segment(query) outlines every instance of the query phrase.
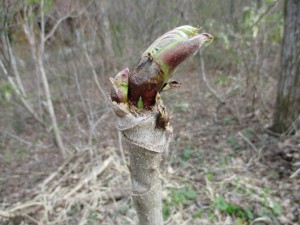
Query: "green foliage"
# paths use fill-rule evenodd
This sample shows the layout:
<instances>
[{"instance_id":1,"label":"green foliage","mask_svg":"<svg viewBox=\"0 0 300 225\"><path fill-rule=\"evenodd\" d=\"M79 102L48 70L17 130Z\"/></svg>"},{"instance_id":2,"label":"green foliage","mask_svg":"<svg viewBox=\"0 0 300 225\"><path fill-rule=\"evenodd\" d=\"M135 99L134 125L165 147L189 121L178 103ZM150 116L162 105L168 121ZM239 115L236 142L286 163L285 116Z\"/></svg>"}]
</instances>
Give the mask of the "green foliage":
<instances>
[{"instance_id":1,"label":"green foliage","mask_svg":"<svg viewBox=\"0 0 300 225\"><path fill-rule=\"evenodd\" d=\"M20 157L21 158L29 153L27 149L25 148L19 147L21 148L17 149L16 153L18 157Z\"/></svg>"},{"instance_id":2,"label":"green foliage","mask_svg":"<svg viewBox=\"0 0 300 225\"><path fill-rule=\"evenodd\" d=\"M12 153L10 151L6 151L5 154L5 158L8 162L9 161L12 159Z\"/></svg>"},{"instance_id":3,"label":"green foliage","mask_svg":"<svg viewBox=\"0 0 300 225\"><path fill-rule=\"evenodd\" d=\"M22 113L18 111L14 111L13 116L13 120L11 122L11 126L16 134L20 135L21 134L25 131L26 121L25 122L23 115L22 117Z\"/></svg>"},{"instance_id":4,"label":"green foliage","mask_svg":"<svg viewBox=\"0 0 300 225\"><path fill-rule=\"evenodd\" d=\"M190 107L190 104L188 102L182 101L180 102L178 102L173 105L175 113L176 112L188 111Z\"/></svg>"},{"instance_id":5,"label":"green foliage","mask_svg":"<svg viewBox=\"0 0 300 225\"><path fill-rule=\"evenodd\" d=\"M234 225L248 225L249 224L245 219L241 218L237 218L235 221Z\"/></svg>"},{"instance_id":6,"label":"green foliage","mask_svg":"<svg viewBox=\"0 0 300 225\"><path fill-rule=\"evenodd\" d=\"M194 219L199 218L203 215L203 211L205 211L201 209L197 211L193 214L193 217Z\"/></svg>"},{"instance_id":7,"label":"green foliage","mask_svg":"<svg viewBox=\"0 0 300 225\"><path fill-rule=\"evenodd\" d=\"M230 145L233 150L237 150L243 147L241 143L240 144L239 140L234 136L231 135L227 137L227 141Z\"/></svg>"},{"instance_id":8,"label":"green foliage","mask_svg":"<svg viewBox=\"0 0 300 225\"><path fill-rule=\"evenodd\" d=\"M210 181L213 179L214 175L212 172L210 172L206 174L206 178Z\"/></svg>"},{"instance_id":9,"label":"green foliage","mask_svg":"<svg viewBox=\"0 0 300 225\"><path fill-rule=\"evenodd\" d=\"M168 219L171 214L170 207L171 206L167 203L164 203L162 207L163 219L166 220Z\"/></svg>"},{"instance_id":10,"label":"green foliage","mask_svg":"<svg viewBox=\"0 0 300 225\"><path fill-rule=\"evenodd\" d=\"M99 217L99 213L96 211L92 211L89 216L87 220L87 224L96 224L98 222L99 218L97 217Z\"/></svg>"},{"instance_id":11,"label":"green foliage","mask_svg":"<svg viewBox=\"0 0 300 225\"><path fill-rule=\"evenodd\" d=\"M244 135L245 136L249 139L251 139L255 136L255 132L250 128L247 128L242 131L242 132Z\"/></svg>"},{"instance_id":12,"label":"green foliage","mask_svg":"<svg viewBox=\"0 0 300 225\"><path fill-rule=\"evenodd\" d=\"M221 196L214 198L214 207L217 209L230 215L234 215L239 218L243 219L250 220L254 218L253 214L251 210L246 210L234 204L232 204L228 202Z\"/></svg>"},{"instance_id":13,"label":"green foliage","mask_svg":"<svg viewBox=\"0 0 300 225\"><path fill-rule=\"evenodd\" d=\"M272 209L275 214L278 215L281 213L282 208L280 204L281 203L276 202L272 202Z\"/></svg>"},{"instance_id":14,"label":"green foliage","mask_svg":"<svg viewBox=\"0 0 300 225\"><path fill-rule=\"evenodd\" d=\"M215 41L217 41L218 43L218 41L222 42L222 44L225 48L225 49L229 50L231 47L229 37L227 33L221 32L215 37Z\"/></svg>"},{"instance_id":15,"label":"green foliage","mask_svg":"<svg viewBox=\"0 0 300 225\"><path fill-rule=\"evenodd\" d=\"M176 205L185 204L189 201L187 200L194 200L196 197L196 192L189 187L184 187L186 188L176 189L172 189L171 192L172 196L171 200L172 204Z\"/></svg>"},{"instance_id":16,"label":"green foliage","mask_svg":"<svg viewBox=\"0 0 300 225\"><path fill-rule=\"evenodd\" d=\"M44 9L46 12L52 8L54 3L54 1L52 0L44 0ZM41 4L41 0L28 0L27 2L27 6L39 5Z\"/></svg>"},{"instance_id":17,"label":"green foliage","mask_svg":"<svg viewBox=\"0 0 300 225\"><path fill-rule=\"evenodd\" d=\"M29 5L39 4L40 2L40 0L28 0L27 3Z\"/></svg>"},{"instance_id":18,"label":"green foliage","mask_svg":"<svg viewBox=\"0 0 300 225\"><path fill-rule=\"evenodd\" d=\"M221 86L227 85L230 81L230 76L224 75L226 74L223 74L219 75L219 76L215 82L216 85Z\"/></svg>"},{"instance_id":19,"label":"green foliage","mask_svg":"<svg viewBox=\"0 0 300 225\"><path fill-rule=\"evenodd\" d=\"M187 186L186 187L178 189L171 189L167 199L166 200L163 204L163 216L165 220L170 216L172 207L173 208L175 208L180 205L184 205L188 204L189 201L194 200L196 199L197 195L196 193L191 187Z\"/></svg>"},{"instance_id":20,"label":"green foliage","mask_svg":"<svg viewBox=\"0 0 300 225\"><path fill-rule=\"evenodd\" d=\"M268 177L269 177L274 180L277 180L280 176L278 172L279 171L277 171L273 169L274 170L269 170L268 173Z\"/></svg>"},{"instance_id":21,"label":"green foliage","mask_svg":"<svg viewBox=\"0 0 300 225\"><path fill-rule=\"evenodd\" d=\"M182 153L182 156L183 160L187 161L188 160L189 160L193 153L194 152L190 149L184 149Z\"/></svg>"},{"instance_id":22,"label":"green foliage","mask_svg":"<svg viewBox=\"0 0 300 225\"><path fill-rule=\"evenodd\" d=\"M81 207L81 205L79 204L75 204L73 205L69 208L67 212L67 216L71 217L75 216L79 211L80 213Z\"/></svg>"},{"instance_id":23,"label":"green foliage","mask_svg":"<svg viewBox=\"0 0 300 225\"><path fill-rule=\"evenodd\" d=\"M237 123L237 121L233 118L224 117L222 121L222 122L224 126L233 125Z\"/></svg>"},{"instance_id":24,"label":"green foliage","mask_svg":"<svg viewBox=\"0 0 300 225\"><path fill-rule=\"evenodd\" d=\"M121 214L126 214L127 210L128 212L129 206L127 205L121 205L117 208L118 209L114 211L113 216L116 217L117 217Z\"/></svg>"},{"instance_id":25,"label":"green foliage","mask_svg":"<svg viewBox=\"0 0 300 225\"><path fill-rule=\"evenodd\" d=\"M260 205L261 206L256 206L255 210L255 216L262 217L274 218L280 214L282 209L281 205L279 202L273 201L270 197L271 193L270 188L266 187L259 189L255 189L247 186L243 184L239 184L239 189L235 190L242 195L246 195L251 197L254 196L254 198L259 198L263 200ZM239 179L241 178L237 177L237 183L240 183ZM253 184L251 180L248 180L249 184ZM245 210L246 213L250 215L248 211L249 210ZM252 215L254 212L251 211Z\"/></svg>"},{"instance_id":26,"label":"green foliage","mask_svg":"<svg viewBox=\"0 0 300 225\"><path fill-rule=\"evenodd\" d=\"M2 82L4 83L0 83L0 103L3 102L9 102L11 99L12 95L14 91L11 85L7 82Z\"/></svg>"},{"instance_id":27,"label":"green foliage","mask_svg":"<svg viewBox=\"0 0 300 225\"><path fill-rule=\"evenodd\" d=\"M44 14L45 14L50 11L53 7L54 3L54 0L44 0L44 6L42 10L43 10ZM41 6L41 0L28 0L23 4L25 5L24 8L33 7L37 6ZM26 19L30 19L31 22L36 22L36 18L40 16L40 11L34 10L33 10L29 13L28 14L28 18ZM41 9L40 7L38 8Z\"/></svg>"},{"instance_id":28,"label":"green foliage","mask_svg":"<svg viewBox=\"0 0 300 225\"><path fill-rule=\"evenodd\" d=\"M244 8L242 20L242 24L245 30L249 32L249 34L253 34L254 30L252 26L257 16L256 16L255 12L255 8L249 7L245 7L247 8Z\"/></svg>"},{"instance_id":29,"label":"green foliage","mask_svg":"<svg viewBox=\"0 0 300 225\"><path fill-rule=\"evenodd\" d=\"M261 25L267 26L271 27L270 28L269 32L265 33L264 34L264 39L267 40L273 40L273 41L278 43L282 38L283 18L281 13L266 13L269 8L267 7L271 7L270 3L271 4L275 2L274 0L265 0L265 4L262 5L261 8L258 8L254 5L249 7L245 7L243 11L243 15L242 26L247 35L251 36L254 38L256 38L261 28ZM276 23L273 22L276 21Z\"/></svg>"}]
</instances>

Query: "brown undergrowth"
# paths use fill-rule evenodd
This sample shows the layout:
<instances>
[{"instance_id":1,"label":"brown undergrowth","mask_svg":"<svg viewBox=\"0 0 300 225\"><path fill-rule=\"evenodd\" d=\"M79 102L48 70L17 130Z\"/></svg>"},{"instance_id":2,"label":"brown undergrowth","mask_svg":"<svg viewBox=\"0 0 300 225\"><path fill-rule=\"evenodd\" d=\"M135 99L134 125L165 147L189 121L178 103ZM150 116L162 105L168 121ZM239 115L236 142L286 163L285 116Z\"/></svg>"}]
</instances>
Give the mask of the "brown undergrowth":
<instances>
[{"instance_id":1,"label":"brown undergrowth","mask_svg":"<svg viewBox=\"0 0 300 225\"><path fill-rule=\"evenodd\" d=\"M198 72L193 69L187 75L176 72L175 77L183 84L181 88L165 93L162 97L171 115L171 123L174 128L174 136L161 164L161 177L163 184L163 213L166 224L240 224L299 224L300 219L299 170L300 135L298 130L285 136L277 137L267 131L272 115L272 96L274 96L274 81L264 89L265 93L253 108L249 90L244 91L243 84L232 76L228 81L220 81L218 71L207 72L207 76L214 89L224 97L226 104L219 104L217 99L207 90ZM137 220L130 195L130 181L128 169L126 165L127 155L125 150L125 162L122 160L119 143L112 118L108 117L100 122L103 129L98 129L98 142L90 146L85 144L72 146L73 141L81 137L76 127L63 127L65 136L70 137L66 140L72 150L64 161L60 158L53 144L46 144L48 139L42 135L37 137L31 132L15 137L8 133L1 132L2 147L1 158L0 224L122 224L136 224ZM26 129L32 127L26 123Z\"/></svg>"}]
</instances>

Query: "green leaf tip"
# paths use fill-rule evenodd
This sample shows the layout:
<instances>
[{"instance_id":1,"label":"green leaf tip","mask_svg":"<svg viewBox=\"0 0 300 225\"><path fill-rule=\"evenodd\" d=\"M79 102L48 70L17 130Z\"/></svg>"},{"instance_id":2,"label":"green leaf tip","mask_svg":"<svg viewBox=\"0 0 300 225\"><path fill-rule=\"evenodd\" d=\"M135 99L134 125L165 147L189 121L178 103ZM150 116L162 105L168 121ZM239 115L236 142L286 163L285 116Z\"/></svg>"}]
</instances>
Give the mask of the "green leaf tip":
<instances>
[{"instance_id":1,"label":"green leaf tip","mask_svg":"<svg viewBox=\"0 0 300 225\"><path fill-rule=\"evenodd\" d=\"M143 109L144 107L143 100L142 102L142 97L140 97L138 101L137 106L139 109Z\"/></svg>"}]
</instances>

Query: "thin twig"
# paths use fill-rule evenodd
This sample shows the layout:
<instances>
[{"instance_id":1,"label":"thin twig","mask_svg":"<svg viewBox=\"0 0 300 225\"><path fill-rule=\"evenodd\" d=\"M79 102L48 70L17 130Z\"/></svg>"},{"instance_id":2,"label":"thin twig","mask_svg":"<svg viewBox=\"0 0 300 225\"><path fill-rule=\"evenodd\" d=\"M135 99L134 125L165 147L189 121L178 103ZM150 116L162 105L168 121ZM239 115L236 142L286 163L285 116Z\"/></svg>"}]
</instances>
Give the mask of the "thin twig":
<instances>
[{"instance_id":1,"label":"thin twig","mask_svg":"<svg viewBox=\"0 0 300 225\"><path fill-rule=\"evenodd\" d=\"M9 75L0 58L0 66L6 77L11 86L12 86L15 93L19 98L19 99L24 107L34 118L35 119L44 127L45 127L45 123L42 120L34 111L32 107L31 107L29 102L24 97L22 93L18 87L18 86L15 82L13 78L10 76Z\"/></svg>"},{"instance_id":2,"label":"thin twig","mask_svg":"<svg viewBox=\"0 0 300 225\"><path fill-rule=\"evenodd\" d=\"M98 77L93 63L89 55L85 44L83 46L84 48L86 57L91 68L93 73L94 80L100 92L105 100L105 103L108 108L108 101L107 96L104 90L101 86L98 80Z\"/></svg>"},{"instance_id":3,"label":"thin twig","mask_svg":"<svg viewBox=\"0 0 300 225\"><path fill-rule=\"evenodd\" d=\"M64 199L68 199L70 197L78 191L93 178L98 176L102 173L103 173L106 168L108 167L111 162L113 158L111 157L110 157L103 162L101 167L99 169L98 167L93 170L89 175L89 176L83 179L69 192L64 196Z\"/></svg>"},{"instance_id":4,"label":"thin twig","mask_svg":"<svg viewBox=\"0 0 300 225\"><path fill-rule=\"evenodd\" d=\"M36 224L39 224L39 222L32 217L26 214L20 213L21 214L16 213L8 212L0 210L0 217L7 218L5 219L10 219L18 217L25 217L27 218Z\"/></svg>"},{"instance_id":5,"label":"thin twig","mask_svg":"<svg viewBox=\"0 0 300 225\"><path fill-rule=\"evenodd\" d=\"M261 222L269 224L273 224L272 220L270 218L264 217L260 217L255 219L249 224L252 225L253 225L257 223Z\"/></svg>"},{"instance_id":6,"label":"thin twig","mask_svg":"<svg viewBox=\"0 0 300 225\"><path fill-rule=\"evenodd\" d=\"M270 12L277 6L279 1L277 1L275 2L267 8L265 12L261 14L259 18L251 25L250 29L251 29L259 23L263 18L264 17Z\"/></svg>"},{"instance_id":7,"label":"thin twig","mask_svg":"<svg viewBox=\"0 0 300 225\"><path fill-rule=\"evenodd\" d=\"M238 135L242 137L243 141L244 140L253 148L256 153L260 152L257 150L257 149L250 140L246 137L240 132L238 132Z\"/></svg>"},{"instance_id":8,"label":"thin twig","mask_svg":"<svg viewBox=\"0 0 300 225\"><path fill-rule=\"evenodd\" d=\"M60 18L59 19L55 24L50 32L45 36L44 40L46 41L54 34L58 27L62 22L68 18L69 18L71 13L69 13ZM41 11L43 11L42 9Z\"/></svg>"},{"instance_id":9,"label":"thin twig","mask_svg":"<svg viewBox=\"0 0 300 225\"><path fill-rule=\"evenodd\" d=\"M74 159L76 155L74 153L72 156L67 158L59 168L53 173L49 176L48 176L46 180L43 180L45 181L41 184L42 190L44 190L46 185L52 180L62 171L63 171L66 166Z\"/></svg>"},{"instance_id":10,"label":"thin twig","mask_svg":"<svg viewBox=\"0 0 300 225\"><path fill-rule=\"evenodd\" d=\"M85 113L88 120L92 119L92 117L84 98L83 95L80 84L79 83L78 75L78 71L76 66L74 62L73 64L73 72L75 80L75 82L79 95L83 110Z\"/></svg>"},{"instance_id":11,"label":"thin twig","mask_svg":"<svg viewBox=\"0 0 300 225\"><path fill-rule=\"evenodd\" d=\"M299 168L289 177L293 179L294 178L299 174L300 174L300 168Z\"/></svg>"},{"instance_id":12,"label":"thin twig","mask_svg":"<svg viewBox=\"0 0 300 225\"><path fill-rule=\"evenodd\" d=\"M74 15L73 13L73 15L71 14L75 11L74 9L67 13L58 19L52 28L48 33L47 35L46 33L44 40L45 38L45 42L46 41L54 34L61 23L65 20L69 18L75 18L81 16L90 6L93 2L94 1L89 1L87 5L81 10Z\"/></svg>"},{"instance_id":13,"label":"thin twig","mask_svg":"<svg viewBox=\"0 0 300 225\"><path fill-rule=\"evenodd\" d=\"M12 51L12 49L10 44L8 41L8 47L7 45L9 54L10 55L11 63L14 73L18 86L18 87L21 92L22 96L25 96L23 97L27 98L27 95L21 79L19 71L17 65L15 57Z\"/></svg>"},{"instance_id":14,"label":"thin twig","mask_svg":"<svg viewBox=\"0 0 300 225\"><path fill-rule=\"evenodd\" d=\"M204 62L203 58L203 54L201 50L199 52L199 56L201 68L200 72L201 71L202 78L206 85L209 91L223 104L227 103L222 98L217 93L210 85L208 80L207 79L205 72Z\"/></svg>"},{"instance_id":15,"label":"thin twig","mask_svg":"<svg viewBox=\"0 0 300 225\"><path fill-rule=\"evenodd\" d=\"M109 113L111 112L111 108L110 110L106 110L108 111L102 115L97 121L90 124L90 130L89 134L88 143L90 146L92 143L92 139L94 135L95 137L95 130L101 121L102 121L110 115Z\"/></svg>"},{"instance_id":16,"label":"thin twig","mask_svg":"<svg viewBox=\"0 0 300 225\"><path fill-rule=\"evenodd\" d=\"M44 52L44 48L46 40L45 39L45 26L44 15L44 11L45 10L41 10L41 30L39 37L40 35L39 55L37 52L35 63L39 70L42 84L43 84L45 97L47 105L47 109L51 120L51 125L52 125L56 143L62 155L62 157L66 157L67 153L62 140L61 133L60 128L59 130L56 114L55 112L50 89L47 74L44 65L43 58L45 53ZM45 0L41 0L41 8L43 9L44 1Z\"/></svg>"},{"instance_id":17,"label":"thin twig","mask_svg":"<svg viewBox=\"0 0 300 225\"><path fill-rule=\"evenodd\" d=\"M30 146L34 145L32 143L25 140L11 133L12 132L4 131L0 130L0 133L3 133L19 141L19 142L24 143L29 146Z\"/></svg>"}]
</instances>

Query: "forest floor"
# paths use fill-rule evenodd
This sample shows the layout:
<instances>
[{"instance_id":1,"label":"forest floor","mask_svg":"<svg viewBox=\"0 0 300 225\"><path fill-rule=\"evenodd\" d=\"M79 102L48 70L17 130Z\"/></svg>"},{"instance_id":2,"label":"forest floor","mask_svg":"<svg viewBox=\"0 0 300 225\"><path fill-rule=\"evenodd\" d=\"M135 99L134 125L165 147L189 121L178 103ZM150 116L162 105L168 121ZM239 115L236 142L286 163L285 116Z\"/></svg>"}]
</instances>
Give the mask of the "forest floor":
<instances>
[{"instance_id":1,"label":"forest floor","mask_svg":"<svg viewBox=\"0 0 300 225\"><path fill-rule=\"evenodd\" d=\"M163 94L163 99L171 115L171 124L174 129L174 134L168 150L164 155L161 165L161 172L163 187L163 213L166 224L174 225L207 224L234 224L238 225L255 224L300 224L300 176L299 171L300 155L300 130L284 136L275 136L266 130L271 122L272 110L262 110L257 105L251 110L253 102L242 94L226 94L232 83L216 86L214 80L218 79L218 72L208 72L210 82L225 99L226 103L222 105L207 89L196 70L188 71L188 77L180 69L175 76L183 84L181 88ZM26 137L22 138L6 132L3 126L0 151L0 224L64 224L68 225L87 224L136 224L137 220L130 195L130 178L126 163L122 160L118 135L114 126L113 112L108 108L108 116L102 122L98 132L103 135L96 145L90 146L76 146L76 150L63 160L53 144L45 145L47 137L37 135L32 128L26 131ZM74 127L64 131L64 136L75 138ZM270 99L274 99L274 88L270 87ZM30 136L36 143L26 142ZM72 143L71 138L65 142ZM125 161L127 156L125 150Z\"/></svg>"}]
</instances>

